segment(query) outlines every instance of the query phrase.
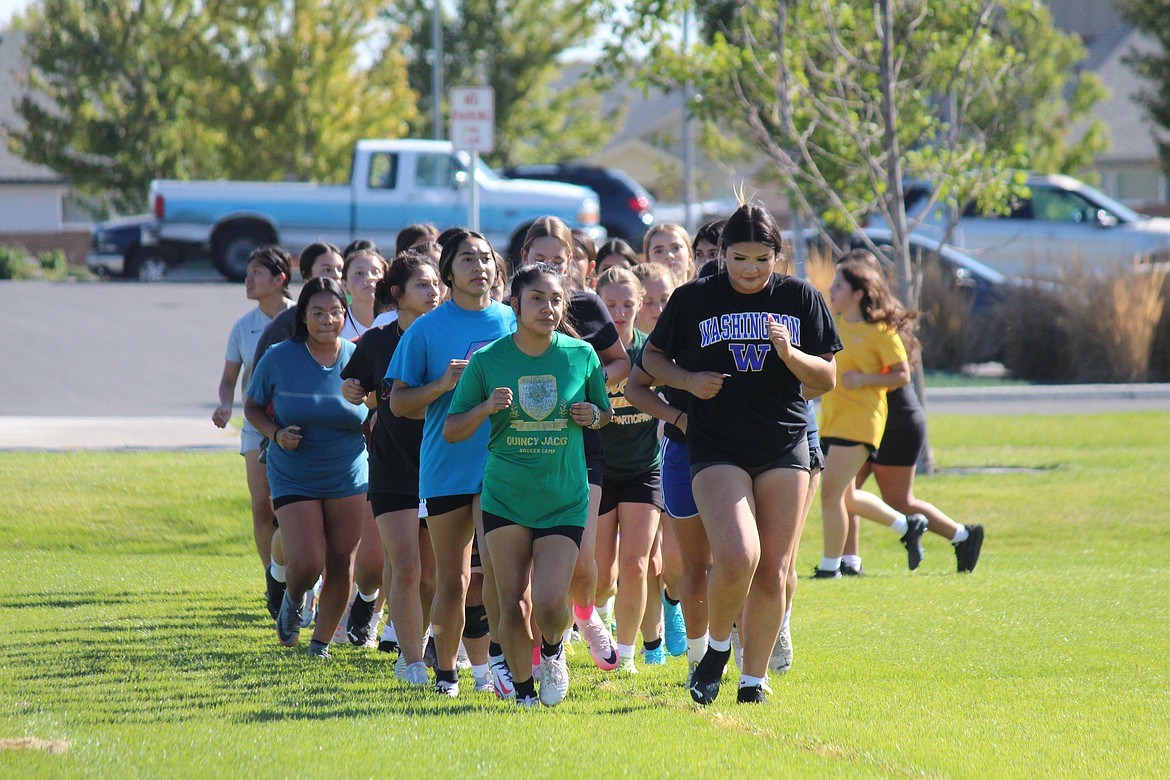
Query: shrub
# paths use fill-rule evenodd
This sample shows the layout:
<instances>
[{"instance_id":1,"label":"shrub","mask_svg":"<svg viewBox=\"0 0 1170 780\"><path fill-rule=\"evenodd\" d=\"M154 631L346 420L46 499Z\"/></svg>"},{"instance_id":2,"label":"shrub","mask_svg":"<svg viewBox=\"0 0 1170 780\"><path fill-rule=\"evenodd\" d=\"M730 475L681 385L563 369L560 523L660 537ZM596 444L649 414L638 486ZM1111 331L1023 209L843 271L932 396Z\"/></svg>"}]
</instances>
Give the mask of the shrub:
<instances>
[{"instance_id":1,"label":"shrub","mask_svg":"<svg viewBox=\"0 0 1170 780\"><path fill-rule=\"evenodd\" d=\"M60 279L65 278L68 274L68 262L64 251L58 250L40 252L36 257L37 262L45 279Z\"/></svg>"},{"instance_id":2,"label":"shrub","mask_svg":"<svg viewBox=\"0 0 1170 780\"><path fill-rule=\"evenodd\" d=\"M27 255L22 246L8 246L0 245L0 280L14 280L31 278L33 275Z\"/></svg>"},{"instance_id":3,"label":"shrub","mask_svg":"<svg viewBox=\"0 0 1170 780\"><path fill-rule=\"evenodd\" d=\"M1163 281L1162 298L1164 303L1162 313L1158 324L1155 328L1151 338L1149 376L1151 381L1170 382L1170 306L1166 306L1165 302L1170 296L1170 275Z\"/></svg>"}]
</instances>

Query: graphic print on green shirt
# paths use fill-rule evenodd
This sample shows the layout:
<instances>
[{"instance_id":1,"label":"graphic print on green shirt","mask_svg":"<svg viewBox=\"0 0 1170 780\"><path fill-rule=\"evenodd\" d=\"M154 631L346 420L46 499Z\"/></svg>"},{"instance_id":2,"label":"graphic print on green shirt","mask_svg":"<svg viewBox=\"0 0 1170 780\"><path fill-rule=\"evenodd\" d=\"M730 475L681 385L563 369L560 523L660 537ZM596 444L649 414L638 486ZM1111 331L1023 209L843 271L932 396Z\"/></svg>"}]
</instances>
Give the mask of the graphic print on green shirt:
<instances>
[{"instance_id":1,"label":"graphic print on green shirt","mask_svg":"<svg viewBox=\"0 0 1170 780\"><path fill-rule=\"evenodd\" d=\"M606 386L613 412L612 422L601 431L604 450L605 464L604 475L606 479L622 480L631 479L661 466L661 458L658 434L658 420L631 405L624 395L627 378ZM632 365L636 363L641 355L648 337L646 333L635 329L633 339L627 350Z\"/></svg>"}]
</instances>

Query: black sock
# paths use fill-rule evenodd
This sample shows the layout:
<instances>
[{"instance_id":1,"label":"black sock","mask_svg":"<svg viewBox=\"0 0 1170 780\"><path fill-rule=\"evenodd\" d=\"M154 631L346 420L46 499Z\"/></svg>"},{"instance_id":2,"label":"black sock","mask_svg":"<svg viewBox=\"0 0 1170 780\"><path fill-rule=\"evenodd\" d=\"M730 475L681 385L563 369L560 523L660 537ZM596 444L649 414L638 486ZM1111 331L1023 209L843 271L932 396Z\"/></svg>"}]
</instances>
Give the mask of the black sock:
<instances>
[{"instance_id":1,"label":"black sock","mask_svg":"<svg viewBox=\"0 0 1170 780\"><path fill-rule=\"evenodd\" d=\"M457 670L443 670L436 666L434 668L436 680L437 682L441 681L451 683L457 683L458 679Z\"/></svg>"},{"instance_id":2,"label":"black sock","mask_svg":"<svg viewBox=\"0 0 1170 780\"><path fill-rule=\"evenodd\" d=\"M328 643L313 639L310 641L309 650L310 652L318 650L324 647L328 647Z\"/></svg>"},{"instance_id":3,"label":"black sock","mask_svg":"<svg viewBox=\"0 0 1170 780\"><path fill-rule=\"evenodd\" d=\"M542 656L549 658L555 657L561 652L562 646L562 641L558 641L554 644L549 644L542 635L541 642L541 650Z\"/></svg>"},{"instance_id":4,"label":"black sock","mask_svg":"<svg viewBox=\"0 0 1170 780\"><path fill-rule=\"evenodd\" d=\"M535 685L534 681L531 677L527 680L522 682L518 681L514 681L515 694L517 699L536 697Z\"/></svg>"},{"instance_id":5,"label":"black sock","mask_svg":"<svg viewBox=\"0 0 1170 780\"><path fill-rule=\"evenodd\" d=\"M497 642L493 641L489 641L489 647L488 649L489 657L495 658L503 655L502 646Z\"/></svg>"},{"instance_id":6,"label":"black sock","mask_svg":"<svg viewBox=\"0 0 1170 780\"><path fill-rule=\"evenodd\" d=\"M647 651L652 651L658 649L662 644L662 638L657 638L653 640L648 642L644 642L644 649Z\"/></svg>"},{"instance_id":7,"label":"black sock","mask_svg":"<svg viewBox=\"0 0 1170 780\"><path fill-rule=\"evenodd\" d=\"M708 678L721 677L723 672L730 657L731 649L720 651L709 647L699 664L696 670L696 674Z\"/></svg>"},{"instance_id":8,"label":"black sock","mask_svg":"<svg viewBox=\"0 0 1170 780\"><path fill-rule=\"evenodd\" d=\"M666 601L669 605L674 606L679 605L679 600L671 597L668 592L664 590L663 593Z\"/></svg>"}]
</instances>

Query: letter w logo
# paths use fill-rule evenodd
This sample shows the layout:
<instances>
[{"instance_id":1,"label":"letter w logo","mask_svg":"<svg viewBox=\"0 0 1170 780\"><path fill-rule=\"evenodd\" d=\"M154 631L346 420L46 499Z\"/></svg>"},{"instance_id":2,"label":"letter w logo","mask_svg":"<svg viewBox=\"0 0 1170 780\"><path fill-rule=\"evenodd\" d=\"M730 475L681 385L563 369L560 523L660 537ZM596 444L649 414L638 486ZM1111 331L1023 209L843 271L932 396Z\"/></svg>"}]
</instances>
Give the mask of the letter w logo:
<instances>
[{"instance_id":1,"label":"letter w logo","mask_svg":"<svg viewBox=\"0 0 1170 780\"><path fill-rule=\"evenodd\" d=\"M765 357L771 348L771 344L732 343L728 345L736 364L737 370L758 372L762 370Z\"/></svg>"}]
</instances>

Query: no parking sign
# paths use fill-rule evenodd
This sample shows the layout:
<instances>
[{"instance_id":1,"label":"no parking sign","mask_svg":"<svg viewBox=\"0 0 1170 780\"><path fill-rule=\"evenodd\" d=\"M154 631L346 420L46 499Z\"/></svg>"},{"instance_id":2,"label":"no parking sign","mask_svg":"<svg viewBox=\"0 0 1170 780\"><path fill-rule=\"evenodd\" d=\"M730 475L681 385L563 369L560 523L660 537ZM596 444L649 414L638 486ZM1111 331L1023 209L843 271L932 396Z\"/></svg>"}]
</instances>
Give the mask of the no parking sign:
<instances>
[{"instance_id":1,"label":"no parking sign","mask_svg":"<svg viewBox=\"0 0 1170 780\"><path fill-rule=\"evenodd\" d=\"M451 138L456 149L479 153L489 153L493 151L494 139L494 90L489 87L457 87L450 90Z\"/></svg>"}]
</instances>

